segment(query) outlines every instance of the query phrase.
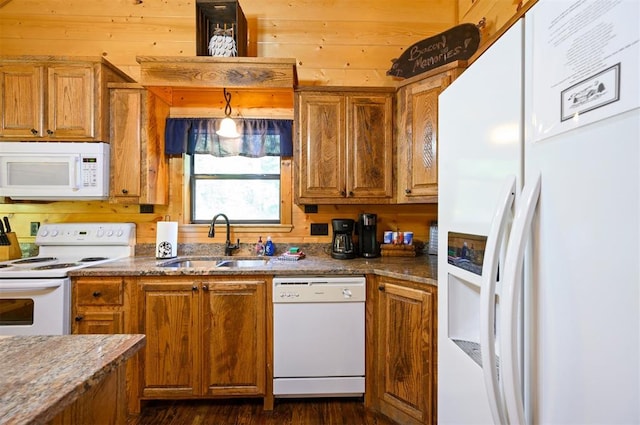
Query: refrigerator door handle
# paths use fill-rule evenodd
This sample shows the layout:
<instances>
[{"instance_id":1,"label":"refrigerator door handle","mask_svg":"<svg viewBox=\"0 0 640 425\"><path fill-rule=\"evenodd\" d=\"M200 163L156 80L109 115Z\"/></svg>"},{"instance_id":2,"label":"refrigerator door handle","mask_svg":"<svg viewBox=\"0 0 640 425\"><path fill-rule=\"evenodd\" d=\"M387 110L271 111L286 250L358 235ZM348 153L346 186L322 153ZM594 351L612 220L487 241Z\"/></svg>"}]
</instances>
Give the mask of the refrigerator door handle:
<instances>
[{"instance_id":1,"label":"refrigerator door handle","mask_svg":"<svg viewBox=\"0 0 640 425\"><path fill-rule=\"evenodd\" d=\"M530 185L525 185L522 192L522 203L517 210L509 239L502 285L501 300L501 324L502 328L500 344L501 352L501 368L500 372L503 379L503 386L509 423L516 424L526 424L523 400L523 390L521 382L520 370L518 338L519 323L517 319L519 313L518 309L523 288L523 269L525 249L531 235L531 225L540 195L541 178L539 174Z\"/></svg>"},{"instance_id":2,"label":"refrigerator door handle","mask_svg":"<svg viewBox=\"0 0 640 425\"><path fill-rule=\"evenodd\" d=\"M515 196L516 180L515 176L509 176L500 193L500 199L494 214L485 249L485 255L482 273L482 280L480 294L480 338L482 366L486 391L491 411L495 424L506 424L506 413L499 381L496 352L495 351L495 319L496 287L501 249L504 245L505 239L505 230L509 222L508 218Z\"/></svg>"}]
</instances>

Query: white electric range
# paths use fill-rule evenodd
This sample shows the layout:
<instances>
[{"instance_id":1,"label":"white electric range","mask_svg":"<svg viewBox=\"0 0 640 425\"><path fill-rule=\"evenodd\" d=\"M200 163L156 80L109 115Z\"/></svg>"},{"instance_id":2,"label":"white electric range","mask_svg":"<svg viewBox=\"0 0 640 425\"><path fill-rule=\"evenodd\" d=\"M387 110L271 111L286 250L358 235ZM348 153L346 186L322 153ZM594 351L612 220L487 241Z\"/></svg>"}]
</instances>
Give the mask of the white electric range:
<instances>
[{"instance_id":1,"label":"white electric range","mask_svg":"<svg viewBox=\"0 0 640 425\"><path fill-rule=\"evenodd\" d=\"M134 255L136 239L134 223L61 223L59 224L44 224L39 228L35 242L39 249L38 256L0 262L0 335L61 335L70 333L71 295L69 272L75 270L106 263Z\"/></svg>"}]
</instances>

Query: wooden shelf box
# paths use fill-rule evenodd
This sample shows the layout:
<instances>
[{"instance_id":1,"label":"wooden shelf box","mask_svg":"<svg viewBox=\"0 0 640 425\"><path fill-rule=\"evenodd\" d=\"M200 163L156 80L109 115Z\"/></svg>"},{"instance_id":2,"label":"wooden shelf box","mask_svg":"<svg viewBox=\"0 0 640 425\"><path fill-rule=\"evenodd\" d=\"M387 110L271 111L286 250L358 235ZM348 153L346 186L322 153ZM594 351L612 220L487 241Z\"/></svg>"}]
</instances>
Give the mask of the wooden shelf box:
<instances>
[{"instance_id":1,"label":"wooden shelf box","mask_svg":"<svg viewBox=\"0 0 640 425\"><path fill-rule=\"evenodd\" d=\"M247 22L244 14L237 0L196 0L196 52L197 56L210 56L208 46L216 28L233 29L233 37L236 44L237 56L247 56Z\"/></svg>"}]
</instances>

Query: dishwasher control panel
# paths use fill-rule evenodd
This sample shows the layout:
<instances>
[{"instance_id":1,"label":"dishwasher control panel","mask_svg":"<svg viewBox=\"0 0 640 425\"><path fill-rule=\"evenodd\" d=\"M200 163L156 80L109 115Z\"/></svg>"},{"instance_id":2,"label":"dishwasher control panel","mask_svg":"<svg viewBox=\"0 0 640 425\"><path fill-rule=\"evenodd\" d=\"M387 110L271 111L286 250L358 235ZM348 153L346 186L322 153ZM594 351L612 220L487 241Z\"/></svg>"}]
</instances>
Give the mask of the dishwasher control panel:
<instances>
[{"instance_id":1,"label":"dishwasher control panel","mask_svg":"<svg viewBox=\"0 0 640 425\"><path fill-rule=\"evenodd\" d=\"M366 280L364 276L333 276L329 277L317 276L305 276L279 277L275 276L273 280L273 303L280 303L349 302L364 302L366 298Z\"/></svg>"}]
</instances>

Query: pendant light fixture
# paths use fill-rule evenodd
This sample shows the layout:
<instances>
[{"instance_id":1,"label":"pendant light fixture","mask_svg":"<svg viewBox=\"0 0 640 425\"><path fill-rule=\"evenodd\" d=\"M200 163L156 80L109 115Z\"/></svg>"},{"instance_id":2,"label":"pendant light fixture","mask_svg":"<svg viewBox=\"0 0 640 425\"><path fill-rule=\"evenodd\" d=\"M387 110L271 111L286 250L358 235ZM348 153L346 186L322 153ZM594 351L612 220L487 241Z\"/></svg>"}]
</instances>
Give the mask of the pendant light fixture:
<instances>
[{"instance_id":1,"label":"pendant light fixture","mask_svg":"<svg viewBox=\"0 0 640 425\"><path fill-rule=\"evenodd\" d=\"M224 87L223 92L226 103L225 110L225 118L221 121L220 126L216 133L218 136L226 138L237 138L241 135L238 133L235 121L231 117L232 110L230 105L231 99L231 93L227 92Z\"/></svg>"}]
</instances>

